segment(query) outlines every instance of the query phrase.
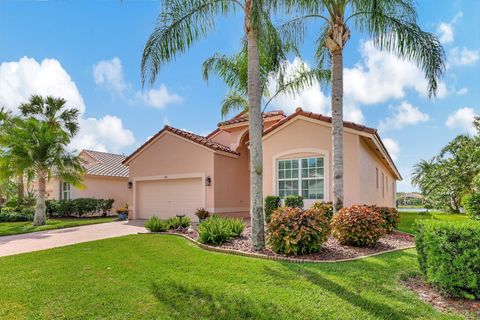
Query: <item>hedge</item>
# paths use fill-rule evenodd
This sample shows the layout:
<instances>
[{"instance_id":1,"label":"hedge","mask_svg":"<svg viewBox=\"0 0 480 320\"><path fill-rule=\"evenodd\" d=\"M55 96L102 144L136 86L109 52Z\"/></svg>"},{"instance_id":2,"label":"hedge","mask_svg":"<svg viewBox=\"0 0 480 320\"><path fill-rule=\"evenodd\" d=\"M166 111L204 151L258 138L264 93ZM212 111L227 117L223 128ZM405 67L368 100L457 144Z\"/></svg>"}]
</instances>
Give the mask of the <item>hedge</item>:
<instances>
[{"instance_id":1,"label":"hedge","mask_svg":"<svg viewBox=\"0 0 480 320\"><path fill-rule=\"evenodd\" d=\"M285 197L285 207L298 208L303 209L304 205L303 197L298 195L289 195Z\"/></svg>"},{"instance_id":2,"label":"hedge","mask_svg":"<svg viewBox=\"0 0 480 320\"><path fill-rule=\"evenodd\" d=\"M78 199L66 200L47 200L46 205L47 209L46 209L48 216L55 217L81 217L88 214L92 215L100 213L105 216L112 210L114 199L106 199L84 198L76 198Z\"/></svg>"},{"instance_id":3,"label":"hedge","mask_svg":"<svg viewBox=\"0 0 480 320\"><path fill-rule=\"evenodd\" d=\"M480 223L475 221L466 222L448 222L427 220L425 221L419 221L416 226L417 230L416 243L420 268L429 283L439 288L450 296L459 297L463 297L471 299L480 298Z\"/></svg>"},{"instance_id":4,"label":"hedge","mask_svg":"<svg viewBox=\"0 0 480 320\"><path fill-rule=\"evenodd\" d=\"M278 196L266 196L265 199L264 212L265 210L265 222L268 223L270 222L270 218L273 212L279 208L281 204L281 198Z\"/></svg>"},{"instance_id":5,"label":"hedge","mask_svg":"<svg viewBox=\"0 0 480 320\"><path fill-rule=\"evenodd\" d=\"M464 208L466 213L473 219L480 219L480 194L478 193L471 193L473 194L468 194L463 197L461 203Z\"/></svg>"},{"instance_id":6,"label":"hedge","mask_svg":"<svg viewBox=\"0 0 480 320\"><path fill-rule=\"evenodd\" d=\"M29 221L33 221L34 213L34 208L30 207L28 208L24 208L20 210L16 210L15 208L6 207L3 207L0 212L0 222L16 222Z\"/></svg>"}]
</instances>

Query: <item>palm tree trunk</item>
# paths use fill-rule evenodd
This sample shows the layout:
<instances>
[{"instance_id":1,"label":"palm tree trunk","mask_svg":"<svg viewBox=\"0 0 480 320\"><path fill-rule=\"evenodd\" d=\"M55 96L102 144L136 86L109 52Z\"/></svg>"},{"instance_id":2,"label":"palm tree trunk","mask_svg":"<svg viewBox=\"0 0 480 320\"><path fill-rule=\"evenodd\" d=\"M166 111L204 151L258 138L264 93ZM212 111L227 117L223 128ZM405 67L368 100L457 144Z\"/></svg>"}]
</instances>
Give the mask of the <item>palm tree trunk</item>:
<instances>
[{"instance_id":1,"label":"palm tree trunk","mask_svg":"<svg viewBox=\"0 0 480 320\"><path fill-rule=\"evenodd\" d=\"M46 207L45 202L46 180L46 174L43 172L38 172L38 181L37 196L37 200L35 210L34 220L33 224L36 226L40 225L44 225L46 222Z\"/></svg>"},{"instance_id":2,"label":"palm tree trunk","mask_svg":"<svg viewBox=\"0 0 480 320\"><path fill-rule=\"evenodd\" d=\"M249 112L249 127L250 149L250 175L251 181L250 190L252 238L252 248L255 250L263 250L265 247L264 222L263 201L263 152L262 148L263 122L261 111L261 95L259 54L256 31L252 27L251 20L252 0L246 0L245 5L245 31L247 36L248 46L248 90Z\"/></svg>"},{"instance_id":3,"label":"palm tree trunk","mask_svg":"<svg viewBox=\"0 0 480 320\"><path fill-rule=\"evenodd\" d=\"M21 204L23 203L24 195L24 191L25 187L24 184L24 178L23 174L19 174L17 177L17 193L18 203Z\"/></svg>"},{"instance_id":4,"label":"palm tree trunk","mask_svg":"<svg viewBox=\"0 0 480 320\"><path fill-rule=\"evenodd\" d=\"M331 99L332 109L332 126L333 160L333 202L334 210L337 211L343 207L344 196L343 179L343 108L343 49L338 49L333 52L332 79L332 95Z\"/></svg>"}]
</instances>

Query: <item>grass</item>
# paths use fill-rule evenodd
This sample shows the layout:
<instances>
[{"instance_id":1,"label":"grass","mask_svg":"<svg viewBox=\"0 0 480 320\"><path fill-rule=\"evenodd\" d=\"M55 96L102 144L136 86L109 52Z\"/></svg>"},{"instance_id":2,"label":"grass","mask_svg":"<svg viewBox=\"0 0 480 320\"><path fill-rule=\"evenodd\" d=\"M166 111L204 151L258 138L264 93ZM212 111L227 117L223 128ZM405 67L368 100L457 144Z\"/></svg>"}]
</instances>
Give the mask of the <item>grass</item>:
<instances>
[{"instance_id":1,"label":"grass","mask_svg":"<svg viewBox=\"0 0 480 320\"><path fill-rule=\"evenodd\" d=\"M399 283L401 277L419 273L417 265L415 250L407 250L350 262L314 264L299 264L257 259L210 252L201 249L182 238L165 235L131 235L125 237L103 240L8 257L0 258L0 318L5 319L277 319L462 319L454 315L441 313L421 301L412 293L404 289Z\"/></svg>"},{"instance_id":2,"label":"grass","mask_svg":"<svg viewBox=\"0 0 480 320\"><path fill-rule=\"evenodd\" d=\"M469 219L467 215L454 214L450 214L435 212L400 212L400 223L398 229L401 231L413 234L415 232L414 228L414 224L416 220L424 220L428 219L444 221L465 221Z\"/></svg>"},{"instance_id":3,"label":"grass","mask_svg":"<svg viewBox=\"0 0 480 320\"><path fill-rule=\"evenodd\" d=\"M28 233L38 231L66 228L79 226L84 225L95 224L115 221L117 217L98 217L93 218L66 218L48 219L46 225L40 226L33 226L31 222L12 222L0 223L0 236L4 236L17 234Z\"/></svg>"}]
</instances>

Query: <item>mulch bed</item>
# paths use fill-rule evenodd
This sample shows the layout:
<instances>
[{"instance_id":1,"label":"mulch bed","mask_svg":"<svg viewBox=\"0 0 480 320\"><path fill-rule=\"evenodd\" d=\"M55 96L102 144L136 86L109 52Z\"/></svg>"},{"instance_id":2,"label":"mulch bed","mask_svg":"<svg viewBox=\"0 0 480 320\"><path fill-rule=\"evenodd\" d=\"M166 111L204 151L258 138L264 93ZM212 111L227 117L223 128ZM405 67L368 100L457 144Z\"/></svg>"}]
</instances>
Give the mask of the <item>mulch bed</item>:
<instances>
[{"instance_id":1,"label":"mulch bed","mask_svg":"<svg viewBox=\"0 0 480 320\"><path fill-rule=\"evenodd\" d=\"M425 302L430 304L435 308L443 312L450 312L459 313L469 319L480 319L480 300L472 300L447 297L442 294L432 286L425 282L424 278L421 276L414 276L406 279L402 280L402 284L407 288L417 294L419 298Z\"/></svg>"},{"instance_id":2,"label":"mulch bed","mask_svg":"<svg viewBox=\"0 0 480 320\"><path fill-rule=\"evenodd\" d=\"M218 246L210 246L224 249L233 250L249 253L263 254L269 257L284 257L309 260L314 261L335 261L352 259L377 254L388 251L410 248L414 246L414 236L399 232L393 232L380 239L376 246L369 248L363 248L340 245L337 240L330 236L320 252L308 255L290 256L275 253L268 248L260 252L252 250L250 238L251 236L251 227L246 227L241 236ZM194 240L198 240L198 232L191 228L187 230L175 231L171 231L171 233L181 233Z\"/></svg>"}]
</instances>

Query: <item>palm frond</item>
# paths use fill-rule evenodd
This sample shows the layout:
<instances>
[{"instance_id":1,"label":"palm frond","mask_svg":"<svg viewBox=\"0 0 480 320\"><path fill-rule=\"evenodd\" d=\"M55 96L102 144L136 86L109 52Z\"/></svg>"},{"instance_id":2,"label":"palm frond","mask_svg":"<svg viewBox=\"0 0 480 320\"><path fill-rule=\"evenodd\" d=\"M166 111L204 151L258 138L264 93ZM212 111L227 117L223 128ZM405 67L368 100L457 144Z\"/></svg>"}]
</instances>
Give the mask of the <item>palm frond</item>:
<instances>
[{"instance_id":1,"label":"palm frond","mask_svg":"<svg viewBox=\"0 0 480 320\"><path fill-rule=\"evenodd\" d=\"M156 26L147 41L144 50L141 65L142 83L145 83L148 74L150 83L153 84L160 69L164 64L174 59L177 55L185 52L197 41L206 37L207 34L215 29L215 19L219 14L224 15L231 11L235 8L236 1L226 0L165 0L162 5L162 10L157 20Z\"/></svg>"},{"instance_id":2,"label":"palm frond","mask_svg":"<svg viewBox=\"0 0 480 320\"><path fill-rule=\"evenodd\" d=\"M233 91L228 93L226 97L223 100L221 106L221 110L222 118L226 118L226 116L234 111L248 111L249 106L247 97L244 95L240 93Z\"/></svg>"}]
</instances>

